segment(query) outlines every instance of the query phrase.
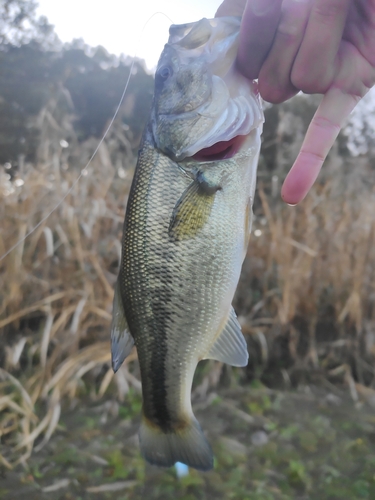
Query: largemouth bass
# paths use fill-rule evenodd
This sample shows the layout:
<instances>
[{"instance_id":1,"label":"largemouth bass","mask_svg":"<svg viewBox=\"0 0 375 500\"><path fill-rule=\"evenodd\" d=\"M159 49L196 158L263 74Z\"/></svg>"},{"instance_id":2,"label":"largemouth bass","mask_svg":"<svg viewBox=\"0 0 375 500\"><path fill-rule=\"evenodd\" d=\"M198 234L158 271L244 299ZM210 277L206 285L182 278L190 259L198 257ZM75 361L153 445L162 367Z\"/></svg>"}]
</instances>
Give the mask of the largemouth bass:
<instances>
[{"instance_id":1,"label":"largemouth bass","mask_svg":"<svg viewBox=\"0 0 375 500\"><path fill-rule=\"evenodd\" d=\"M213 464L212 450L192 412L191 401L191 386L197 363L203 359L214 359L235 366L246 366L248 358L247 346L231 304L238 281L250 234L254 193L263 117L261 105L254 86L236 71L235 65L240 23L240 18L220 18L183 25L171 25L169 39L161 55L156 72L154 98L149 121L144 132L125 217L121 265L115 291L112 328L112 367L117 370L135 343L140 365L143 395L143 407L140 434L141 452L148 462L162 466L170 466L179 461L200 470L209 470Z\"/></svg>"}]
</instances>

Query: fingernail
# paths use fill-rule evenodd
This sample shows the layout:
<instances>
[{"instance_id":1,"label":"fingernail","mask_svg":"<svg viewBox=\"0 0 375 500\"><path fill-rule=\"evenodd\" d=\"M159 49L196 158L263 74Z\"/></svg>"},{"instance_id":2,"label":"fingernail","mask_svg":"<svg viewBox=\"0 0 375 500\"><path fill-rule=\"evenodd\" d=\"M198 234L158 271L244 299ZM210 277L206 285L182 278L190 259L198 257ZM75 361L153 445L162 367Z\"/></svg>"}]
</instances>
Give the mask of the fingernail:
<instances>
[{"instance_id":1,"label":"fingernail","mask_svg":"<svg viewBox=\"0 0 375 500\"><path fill-rule=\"evenodd\" d=\"M250 4L253 12L256 16L263 16L268 13L274 8L276 1L277 0L251 0Z\"/></svg>"}]
</instances>

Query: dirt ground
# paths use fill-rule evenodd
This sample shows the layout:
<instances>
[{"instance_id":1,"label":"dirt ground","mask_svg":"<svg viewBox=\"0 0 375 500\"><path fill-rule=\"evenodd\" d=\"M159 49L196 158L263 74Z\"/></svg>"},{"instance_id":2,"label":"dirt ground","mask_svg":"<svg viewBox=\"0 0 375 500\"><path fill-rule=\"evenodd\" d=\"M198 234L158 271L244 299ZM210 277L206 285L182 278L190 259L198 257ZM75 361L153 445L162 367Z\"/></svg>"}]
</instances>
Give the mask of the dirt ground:
<instances>
[{"instance_id":1,"label":"dirt ground","mask_svg":"<svg viewBox=\"0 0 375 500\"><path fill-rule=\"evenodd\" d=\"M185 500L216 499L251 500L317 499L322 500L375 499L375 410L366 404L350 400L347 389L332 386L332 390L306 386L294 392L273 391L253 383L252 387L232 390L228 389L209 394L194 405L196 414L215 451L215 468L206 474L191 470L187 476L177 477L175 468L166 470L146 465L139 453L137 433L141 402L139 394L133 393L123 406L112 400L84 406L80 403L74 408L63 413L59 429L44 448L33 455L27 464L12 471L0 470L0 498L4 500L70 500L181 499Z\"/></svg>"}]
</instances>

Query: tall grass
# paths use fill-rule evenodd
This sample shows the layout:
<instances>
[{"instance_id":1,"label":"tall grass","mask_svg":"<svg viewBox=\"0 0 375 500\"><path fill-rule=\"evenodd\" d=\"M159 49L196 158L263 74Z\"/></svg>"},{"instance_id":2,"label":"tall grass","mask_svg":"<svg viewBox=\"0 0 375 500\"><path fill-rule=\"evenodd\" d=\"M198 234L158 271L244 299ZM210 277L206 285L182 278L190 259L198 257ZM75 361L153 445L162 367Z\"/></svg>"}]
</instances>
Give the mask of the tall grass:
<instances>
[{"instance_id":1,"label":"tall grass","mask_svg":"<svg viewBox=\"0 0 375 500\"><path fill-rule=\"evenodd\" d=\"M127 153L120 163L109 138L101 147L87 175L83 176L61 206L34 232L0 263L0 443L0 463L9 468L27 459L34 448L38 450L47 442L57 426L63 402L74 401L83 394L99 399L112 385L122 400L131 385L140 391L140 384L131 365L137 355L131 355L114 379L110 364L109 333L114 283L120 255L123 218L135 160L129 139L122 131ZM375 196L368 179L374 174L363 158L354 167L353 160L347 160L340 173L333 163L328 181L315 187L307 199L299 207L289 207L276 200L271 193L271 181L267 178L260 184L253 233L235 303L249 342L259 343L264 372L270 369L277 353L276 344L281 337L285 340L288 362L283 365L286 372L298 365L338 374L340 369L362 384L373 385L375 345L374 325L374 299L375 237L374 230ZM60 148L45 157L42 163L27 166L12 179L4 167L1 171L0 187L1 207L0 255L4 253L50 212L76 179L79 171L71 165L64 150ZM74 158L90 156L90 144L84 154L77 144Z\"/></svg>"}]
</instances>

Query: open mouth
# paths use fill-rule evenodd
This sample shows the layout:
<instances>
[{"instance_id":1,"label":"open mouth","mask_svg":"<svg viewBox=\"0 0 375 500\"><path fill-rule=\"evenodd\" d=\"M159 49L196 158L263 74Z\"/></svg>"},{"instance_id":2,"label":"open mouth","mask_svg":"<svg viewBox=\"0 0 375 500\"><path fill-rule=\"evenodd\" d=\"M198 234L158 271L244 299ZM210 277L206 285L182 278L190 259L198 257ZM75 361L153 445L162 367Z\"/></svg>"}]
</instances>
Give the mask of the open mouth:
<instances>
[{"instance_id":1,"label":"open mouth","mask_svg":"<svg viewBox=\"0 0 375 500\"><path fill-rule=\"evenodd\" d=\"M228 141L221 141L207 148L202 149L193 156L194 159L200 161L214 161L226 159L231 158L238 152L241 146L246 138L246 136L238 136Z\"/></svg>"}]
</instances>

